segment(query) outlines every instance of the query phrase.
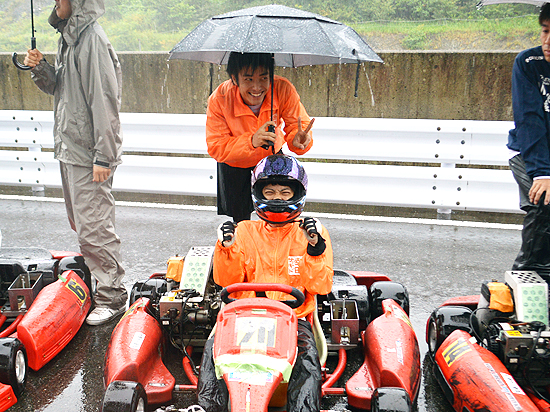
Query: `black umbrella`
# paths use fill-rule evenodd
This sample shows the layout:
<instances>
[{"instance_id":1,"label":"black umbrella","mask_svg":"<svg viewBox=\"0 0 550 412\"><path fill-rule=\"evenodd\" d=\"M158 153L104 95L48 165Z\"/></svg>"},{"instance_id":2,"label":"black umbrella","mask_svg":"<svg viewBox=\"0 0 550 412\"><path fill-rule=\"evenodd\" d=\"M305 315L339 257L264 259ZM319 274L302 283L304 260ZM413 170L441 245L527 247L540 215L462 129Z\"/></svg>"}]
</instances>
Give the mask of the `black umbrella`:
<instances>
[{"instance_id":1,"label":"black umbrella","mask_svg":"<svg viewBox=\"0 0 550 412\"><path fill-rule=\"evenodd\" d=\"M478 8L488 5L495 4L509 4L516 3L529 4L541 7L546 3L550 1L550 0L480 0L478 4L477 5Z\"/></svg>"},{"instance_id":2,"label":"black umbrella","mask_svg":"<svg viewBox=\"0 0 550 412\"><path fill-rule=\"evenodd\" d=\"M30 0L31 10L31 31L32 29L31 36L31 48L34 49L36 48L36 40L34 36L35 35L34 22L33 4L33 0ZM29 66L27 66L20 63L17 59L17 53L14 52L12 55L12 60L14 64L18 69L23 70L29 70L32 68Z\"/></svg>"},{"instance_id":3,"label":"black umbrella","mask_svg":"<svg viewBox=\"0 0 550 412\"><path fill-rule=\"evenodd\" d=\"M357 95L359 63L369 61L384 62L360 36L351 28L337 21L309 12L280 5L265 5L231 12L213 17L200 24L171 50L169 59L184 59L208 62L220 65L227 64L230 52L253 53L269 53L273 55L275 65L285 67L345 63L358 63L355 96Z\"/></svg>"},{"instance_id":4,"label":"black umbrella","mask_svg":"<svg viewBox=\"0 0 550 412\"><path fill-rule=\"evenodd\" d=\"M226 65L230 51L245 53L273 53L276 66L295 67L310 65L345 63L355 63L369 61L383 62L380 58L362 38L351 28L341 23L316 14L279 5L266 5L236 11L212 17L199 25L171 50L169 59L184 59L202 61Z\"/></svg>"}]
</instances>

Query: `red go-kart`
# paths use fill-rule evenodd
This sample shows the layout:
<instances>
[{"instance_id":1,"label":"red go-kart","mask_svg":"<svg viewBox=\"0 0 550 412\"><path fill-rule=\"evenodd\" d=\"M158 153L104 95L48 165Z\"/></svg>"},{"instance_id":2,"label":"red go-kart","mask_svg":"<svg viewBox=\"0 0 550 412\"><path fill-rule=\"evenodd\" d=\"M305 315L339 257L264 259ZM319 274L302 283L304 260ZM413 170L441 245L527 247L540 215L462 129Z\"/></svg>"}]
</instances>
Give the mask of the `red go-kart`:
<instances>
[{"instance_id":1,"label":"red go-kart","mask_svg":"<svg viewBox=\"0 0 550 412\"><path fill-rule=\"evenodd\" d=\"M198 360L191 355L200 355L207 339L215 329L214 360L228 386L232 411L267 411L268 407L283 410L286 403L285 384L296 355L297 319L290 306L300 304L304 296L297 290L285 285L261 284L236 284L223 289L212 281L212 265L213 247L194 247L184 258L179 258L181 276L174 277L170 265L166 274L155 274L144 282L135 283L131 293L130 307L113 331L105 359L104 381L106 388L102 411L144 411L156 406L161 410L181 410L170 404L176 391L196 391L198 372L194 366ZM317 310L311 318L324 375L322 393L325 398L344 397L348 405L362 410L383 411L411 411L418 394L420 379L420 354L417 340L408 317L408 294L404 287L384 276L369 272L351 272L335 271L331 294L317 297ZM189 383L176 385L175 379L163 362L163 347L168 340L183 352L183 366ZM261 297L233 300L229 295L242 289L258 292L277 290L296 296L298 301L280 302ZM350 371L347 353L357 349L364 359L357 370ZM350 377L342 388L336 386L340 378L348 373Z\"/></svg>"},{"instance_id":2,"label":"red go-kart","mask_svg":"<svg viewBox=\"0 0 550 412\"><path fill-rule=\"evenodd\" d=\"M432 313L427 323L426 338L433 365L434 374L446 397L457 412L476 411L494 412L523 411L527 412L550 411L550 332L548 328L548 285L536 272L510 271L505 274L506 286L513 297L512 309L505 312L492 308L492 300L484 287L480 295L458 297L450 299Z\"/></svg>"},{"instance_id":3,"label":"red go-kart","mask_svg":"<svg viewBox=\"0 0 550 412\"><path fill-rule=\"evenodd\" d=\"M84 321L91 305L90 290L91 275L81 255L73 252L59 252L36 248L0 248L0 412L6 410L16 403L17 399L24 390L27 378L27 368L39 370L62 350L75 335Z\"/></svg>"}]
</instances>

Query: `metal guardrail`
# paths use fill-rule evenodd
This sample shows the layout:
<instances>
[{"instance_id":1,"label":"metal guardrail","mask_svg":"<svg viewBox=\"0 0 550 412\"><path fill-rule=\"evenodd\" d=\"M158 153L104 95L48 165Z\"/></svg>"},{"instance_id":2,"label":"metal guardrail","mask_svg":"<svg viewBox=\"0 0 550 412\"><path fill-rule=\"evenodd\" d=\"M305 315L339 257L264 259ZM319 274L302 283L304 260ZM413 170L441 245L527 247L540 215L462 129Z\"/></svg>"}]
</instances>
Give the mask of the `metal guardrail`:
<instances>
[{"instance_id":1,"label":"metal guardrail","mask_svg":"<svg viewBox=\"0 0 550 412\"><path fill-rule=\"evenodd\" d=\"M314 147L303 157L309 177L308 201L315 202L429 208L441 211L463 210L519 213L517 187L510 171L502 167L508 165L507 134L513 122L493 121L358 118L332 118L320 117L314 122ZM205 139L205 115L184 114L121 113L124 142L123 164L117 169L113 189L120 191L207 196L216 196L216 162L208 157ZM53 113L48 111L20 111L0 110L0 185L15 185L32 186L38 190L42 187L61 187L58 165L53 156Z\"/></svg>"}]
</instances>

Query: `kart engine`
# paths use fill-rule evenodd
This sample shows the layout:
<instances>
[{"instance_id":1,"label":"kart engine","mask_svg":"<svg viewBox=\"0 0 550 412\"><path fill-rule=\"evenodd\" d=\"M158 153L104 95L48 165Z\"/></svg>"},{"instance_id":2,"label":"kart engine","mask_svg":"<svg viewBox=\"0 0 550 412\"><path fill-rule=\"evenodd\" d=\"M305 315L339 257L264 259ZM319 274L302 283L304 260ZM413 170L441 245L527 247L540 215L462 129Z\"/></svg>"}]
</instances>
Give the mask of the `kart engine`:
<instances>
[{"instance_id":1,"label":"kart engine","mask_svg":"<svg viewBox=\"0 0 550 412\"><path fill-rule=\"evenodd\" d=\"M548 284L534 272L518 271L510 271L505 274L506 283L513 295L513 311L507 312L491 309L492 301L491 297L482 289L481 299L476 312L476 318L478 322L479 339L485 347L498 357L512 374L518 383L538 390L534 387L546 388L550 383L550 330L548 330Z\"/></svg>"},{"instance_id":2,"label":"kart engine","mask_svg":"<svg viewBox=\"0 0 550 412\"><path fill-rule=\"evenodd\" d=\"M212 268L213 247L192 247L185 258L174 257L170 259L167 273L155 274L145 281L134 284L130 297L130 304L142 297L150 298L152 305L152 314L159 322L174 346L185 352L185 347L191 345L197 349L202 349L214 326L221 304L220 292L221 288L214 283L210 275Z\"/></svg>"}]
</instances>

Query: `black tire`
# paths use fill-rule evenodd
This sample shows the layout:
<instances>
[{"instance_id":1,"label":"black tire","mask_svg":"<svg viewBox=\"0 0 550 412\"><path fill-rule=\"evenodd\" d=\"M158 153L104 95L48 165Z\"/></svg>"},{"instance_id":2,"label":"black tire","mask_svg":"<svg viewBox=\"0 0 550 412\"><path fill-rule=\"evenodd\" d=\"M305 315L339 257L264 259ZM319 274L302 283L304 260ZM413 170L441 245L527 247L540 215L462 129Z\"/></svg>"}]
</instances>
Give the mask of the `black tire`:
<instances>
[{"instance_id":1,"label":"black tire","mask_svg":"<svg viewBox=\"0 0 550 412\"><path fill-rule=\"evenodd\" d=\"M401 388L386 387L384 388L378 388L375 390L371 399L371 412L412 412L413 406L409 396L405 390Z\"/></svg>"},{"instance_id":2,"label":"black tire","mask_svg":"<svg viewBox=\"0 0 550 412\"><path fill-rule=\"evenodd\" d=\"M470 323L470 319L472 311L467 307L463 306L442 306L434 311L430 317L427 330L426 342L427 342L430 355L435 356L435 354L441 345L450 334L456 330L460 329L471 333Z\"/></svg>"},{"instance_id":3,"label":"black tire","mask_svg":"<svg viewBox=\"0 0 550 412\"><path fill-rule=\"evenodd\" d=\"M72 270L84 281L88 288L91 296L95 293L92 281L92 276L90 270L86 264L83 256L78 255L76 256L70 256L62 258L59 262L57 272L58 274L62 274L63 272L68 270Z\"/></svg>"},{"instance_id":4,"label":"black tire","mask_svg":"<svg viewBox=\"0 0 550 412\"><path fill-rule=\"evenodd\" d=\"M28 366L27 357L25 348L21 341L16 338L2 338L0 341L0 382L7 385L10 385L13 389L15 396L19 397L26 387Z\"/></svg>"},{"instance_id":5,"label":"black tire","mask_svg":"<svg viewBox=\"0 0 550 412\"><path fill-rule=\"evenodd\" d=\"M145 412L147 408L147 396L143 387L140 383L131 381L113 381L108 387L104 396L102 408L102 412Z\"/></svg>"},{"instance_id":6,"label":"black tire","mask_svg":"<svg viewBox=\"0 0 550 412\"><path fill-rule=\"evenodd\" d=\"M382 305L382 301L386 299L392 299L403 308L407 315L409 315L409 296L405 286L400 283L391 281L379 281L373 283L370 288L371 306L371 320L383 314Z\"/></svg>"}]
</instances>

